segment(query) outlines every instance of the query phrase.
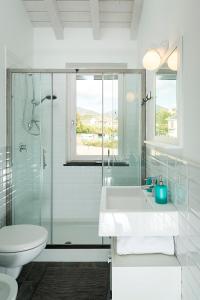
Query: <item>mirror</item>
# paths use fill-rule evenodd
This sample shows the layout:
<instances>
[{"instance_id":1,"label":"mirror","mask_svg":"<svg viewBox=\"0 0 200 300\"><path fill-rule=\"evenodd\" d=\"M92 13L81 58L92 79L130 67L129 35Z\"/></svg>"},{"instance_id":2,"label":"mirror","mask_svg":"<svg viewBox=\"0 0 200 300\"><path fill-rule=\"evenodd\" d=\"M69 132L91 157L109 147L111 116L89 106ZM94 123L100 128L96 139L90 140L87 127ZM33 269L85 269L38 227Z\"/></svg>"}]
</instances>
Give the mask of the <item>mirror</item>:
<instances>
[{"instance_id":1,"label":"mirror","mask_svg":"<svg viewBox=\"0 0 200 300\"><path fill-rule=\"evenodd\" d=\"M177 99L177 79L178 51L176 47L167 58L165 62L161 67L156 73L156 90L155 113L155 136L165 138L177 140L178 136Z\"/></svg>"}]
</instances>

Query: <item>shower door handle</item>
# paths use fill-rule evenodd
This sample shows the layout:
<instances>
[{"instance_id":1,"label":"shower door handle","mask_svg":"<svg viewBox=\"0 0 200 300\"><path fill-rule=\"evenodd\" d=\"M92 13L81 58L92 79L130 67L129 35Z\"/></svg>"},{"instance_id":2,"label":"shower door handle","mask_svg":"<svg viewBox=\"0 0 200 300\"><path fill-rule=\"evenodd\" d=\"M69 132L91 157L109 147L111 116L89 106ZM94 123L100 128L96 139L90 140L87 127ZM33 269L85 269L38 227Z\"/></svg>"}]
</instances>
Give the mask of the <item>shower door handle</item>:
<instances>
[{"instance_id":1,"label":"shower door handle","mask_svg":"<svg viewBox=\"0 0 200 300\"><path fill-rule=\"evenodd\" d=\"M76 121L75 120L71 120L71 132L74 133L76 129Z\"/></svg>"},{"instance_id":2,"label":"shower door handle","mask_svg":"<svg viewBox=\"0 0 200 300\"><path fill-rule=\"evenodd\" d=\"M47 150L43 149L43 169L44 171L47 166L46 159L46 151Z\"/></svg>"},{"instance_id":3,"label":"shower door handle","mask_svg":"<svg viewBox=\"0 0 200 300\"><path fill-rule=\"evenodd\" d=\"M76 121L75 120L71 120L71 128L74 129L76 128Z\"/></svg>"}]
</instances>

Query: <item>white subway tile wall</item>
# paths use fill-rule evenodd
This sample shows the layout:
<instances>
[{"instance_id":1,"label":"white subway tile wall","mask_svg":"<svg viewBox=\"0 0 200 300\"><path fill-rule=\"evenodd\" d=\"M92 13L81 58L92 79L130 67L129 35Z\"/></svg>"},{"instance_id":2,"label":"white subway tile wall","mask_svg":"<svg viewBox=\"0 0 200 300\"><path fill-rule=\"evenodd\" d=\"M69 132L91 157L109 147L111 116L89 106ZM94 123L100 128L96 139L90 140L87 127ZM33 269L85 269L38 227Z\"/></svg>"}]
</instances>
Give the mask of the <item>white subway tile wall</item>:
<instances>
[{"instance_id":1,"label":"white subway tile wall","mask_svg":"<svg viewBox=\"0 0 200 300\"><path fill-rule=\"evenodd\" d=\"M40 86L40 78L39 74L35 74L33 77L28 74L19 74L15 73L12 78L12 164L13 162L12 171L12 181L15 187L16 191L12 198L12 222L15 224L35 224L37 225L41 223L41 203L43 203L41 187L42 178L41 163L42 158L41 155L41 143L43 136L37 135L31 135L28 129L29 124L33 118L37 119L38 126L40 126L41 110L40 104L35 111L35 115L32 116L33 105L31 101L33 96L32 83L36 86L35 91L36 95L40 100L40 94L38 97Z\"/></svg>"},{"instance_id":2,"label":"white subway tile wall","mask_svg":"<svg viewBox=\"0 0 200 300\"><path fill-rule=\"evenodd\" d=\"M8 148L4 147L0 147L0 228L6 225L6 215L8 212L7 210L9 206L11 197L12 193L15 193L15 189L12 185L12 175L11 160L11 156L10 151Z\"/></svg>"},{"instance_id":3,"label":"white subway tile wall","mask_svg":"<svg viewBox=\"0 0 200 300\"><path fill-rule=\"evenodd\" d=\"M147 176L157 176L162 175L168 187L169 193L169 201L173 202L179 212L179 223L180 231L179 236L175 239L176 247L176 253L179 261L182 267L182 299L192 300L199 299L200 291L200 165L185 161L175 157L173 157L161 152L153 147L148 146L147 149L146 163L147 169Z\"/></svg>"}]
</instances>

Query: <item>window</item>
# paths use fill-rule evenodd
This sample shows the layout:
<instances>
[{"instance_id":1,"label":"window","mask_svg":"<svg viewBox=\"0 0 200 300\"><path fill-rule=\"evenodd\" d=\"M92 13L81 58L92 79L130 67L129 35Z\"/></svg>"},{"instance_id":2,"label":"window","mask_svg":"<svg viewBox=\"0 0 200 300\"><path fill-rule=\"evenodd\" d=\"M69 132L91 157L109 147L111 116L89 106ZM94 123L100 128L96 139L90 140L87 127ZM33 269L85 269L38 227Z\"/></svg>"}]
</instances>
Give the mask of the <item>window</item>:
<instances>
[{"instance_id":1,"label":"window","mask_svg":"<svg viewBox=\"0 0 200 300\"><path fill-rule=\"evenodd\" d=\"M178 98L181 96L178 97L178 83L180 86L180 70L178 70L178 50L176 47L166 59L166 61L156 73L156 86L155 93L156 91L155 106L155 139L161 142L164 142L170 144L178 144L180 141L180 111ZM179 80L176 79L179 78Z\"/></svg>"},{"instance_id":2,"label":"window","mask_svg":"<svg viewBox=\"0 0 200 300\"><path fill-rule=\"evenodd\" d=\"M98 160L102 159L102 155L108 156L108 154L117 155L119 154L119 147L118 143L119 137L118 98L119 100L118 89L119 84L118 79L118 75L109 75L87 74L77 74L74 78L74 92L71 98L70 116L69 119L71 123L70 160Z\"/></svg>"},{"instance_id":3,"label":"window","mask_svg":"<svg viewBox=\"0 0 200 300\"><path fill-rule=\"evenodd\" d=\"M162 137L166 137L174 139L177 139L177 113L176 80L176 73L170 73L168 72L164 73L164 71L160 71L156 76L156 116L155 114L156 122L155 130L156 132L156 136Z\"/></svg>"}]
</instances>

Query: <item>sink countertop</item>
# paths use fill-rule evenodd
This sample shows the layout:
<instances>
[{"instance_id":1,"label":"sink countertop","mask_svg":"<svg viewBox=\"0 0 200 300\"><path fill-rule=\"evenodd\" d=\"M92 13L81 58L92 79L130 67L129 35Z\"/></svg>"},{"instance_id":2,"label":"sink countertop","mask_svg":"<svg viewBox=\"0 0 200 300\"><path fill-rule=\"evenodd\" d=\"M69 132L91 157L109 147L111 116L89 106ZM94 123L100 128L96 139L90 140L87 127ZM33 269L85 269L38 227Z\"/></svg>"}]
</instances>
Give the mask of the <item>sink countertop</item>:
<instances>
[{"instance_id":1,"label":"sink countertop","mask_svg":"<svg viewBox=\"0 0 200 300\"><path fill-rule=\"evenodd\" d=\"M143 190L144 196L145 194L146 200L147 198L151 206L154 210L160 211L164 211L164 212L168 211L172 211L177 212L177 210L173 203L171 202L166 203L168 204L159 204L155 202L155 198L153 197L151 192L146 192L148 191Z\"/></svg>"},{"instance_id":2,"label":"sink countertop","mask_svg":"<svg viewBox=\"0 0 200 300\"><path fill-rule=\"evenodd\" d=\"M102 193L100 209L99 226L99 235L104 236L174 236L178 235L178 213L175 207L172 203L163 204L157 204L151 194L143 190L141 186L135 187L123 187L114 186L110 187L102 187Z\"/></svg>"}]
</instances>

